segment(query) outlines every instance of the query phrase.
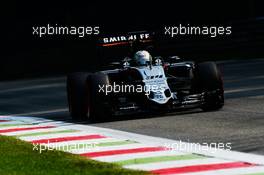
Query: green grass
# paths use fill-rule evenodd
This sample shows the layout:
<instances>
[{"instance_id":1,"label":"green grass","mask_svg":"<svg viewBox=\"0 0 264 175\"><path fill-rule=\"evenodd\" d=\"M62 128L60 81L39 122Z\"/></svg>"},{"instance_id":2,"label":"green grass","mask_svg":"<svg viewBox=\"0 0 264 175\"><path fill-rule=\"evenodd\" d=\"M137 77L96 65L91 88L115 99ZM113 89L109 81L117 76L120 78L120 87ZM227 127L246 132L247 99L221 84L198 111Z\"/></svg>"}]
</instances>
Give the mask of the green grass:
<instances>
[{"instance_id":1,"label":"green grass","mask_svg":"<svg viewBox=\"0 0 264 175\"><path fill-rule=\"evenodd\" d=\"M124 169L120 166L115 164L105 163L92 160L76 155L64 152L58 151L44 151L40 154L38 150L33 150L33 145L29 143L16 139L13 137L4 136L0 136L0 174L7 175L35 175L33 174L42 175L58 175L62 174L81 175L115 174L126 175L145 175L149 173L141 171L135 171Z\"/></svg>"}]
</instances>

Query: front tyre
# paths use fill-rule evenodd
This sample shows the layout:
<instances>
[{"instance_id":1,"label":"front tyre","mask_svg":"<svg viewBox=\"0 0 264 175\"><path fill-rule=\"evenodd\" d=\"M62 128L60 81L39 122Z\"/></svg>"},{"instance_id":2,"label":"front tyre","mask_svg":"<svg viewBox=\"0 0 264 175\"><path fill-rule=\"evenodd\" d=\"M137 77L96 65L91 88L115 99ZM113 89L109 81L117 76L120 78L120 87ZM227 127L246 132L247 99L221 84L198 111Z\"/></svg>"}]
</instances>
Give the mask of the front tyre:
<instances>
[{"instance_id":1,"label":"front tyre","mask_svg":"<svg viewBox=\"0 0 264 175\"><path fill-rule=\"evenodd\" d=\"M204 98L204 102L201 108L205 111L217 110L222 108L224 104L224 95L223 82L220 71L219 70L215 62L204 62L202 63L197 64L196 70L197 78L197 85L198 91L203 92L204 92L205 96Z\"/></svg>"},{"instance_id":2,"label":"front tyre","mask_svg":"<svg viewBox=\"0 0 264 175\"><path fill-rule=\"evenodd\" d=\"M99 73L92 74L80 72L81 73L73 73L67 77L67 90L69 110L71 116L73 120L82 120L99 121L103 120L107 117L111 116L111 109L109 99L110 99L105 93L101 91L100 87L104 87L103 90L109 85L109 79L107 74Z\"/></svg>"},{"instance_id":3,"label":"front tyre","mask_svg":"<svg viewBox=\"0 0 264 175\"><path fill-rule=\"evenodd\" d=\"M90 76L89 91L90 95L89 112L89 119L95 121L102 121L111 116L112 110L111 106L112 106L111 102L110 101L111 97L108 96L105 91L106 91L107 87L110 86L109 78L107 74L102 73L98 72L98 73L93 74Z\"/></svg>"}]
</instances>

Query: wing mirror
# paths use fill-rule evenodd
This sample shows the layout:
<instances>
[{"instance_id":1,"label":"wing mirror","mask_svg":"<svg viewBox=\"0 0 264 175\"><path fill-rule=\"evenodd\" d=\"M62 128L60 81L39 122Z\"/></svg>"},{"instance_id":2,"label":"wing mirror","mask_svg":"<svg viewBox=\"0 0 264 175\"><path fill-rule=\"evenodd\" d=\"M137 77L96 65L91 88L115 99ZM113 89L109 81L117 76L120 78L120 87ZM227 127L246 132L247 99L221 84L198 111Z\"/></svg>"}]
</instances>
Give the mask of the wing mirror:
<instances>
[{"instance_id":1,"label":"wing mirror","mask_svg":"<svg viewBox=\"0 0 264 175\"><path fill-rule=\"evenodd\" d=\"M162 57L160 56L158 56L154 58L155 60L155 65L158 65L159 66L163 64L162 59Z\"/></svg>"},{"instance_id":2,"label":"wing mirror","mask_svg":"<svg viewBox=\"0 0 264 175\"><path fill-rule=\"evenodd\" d=\"M123 67L125 68L130 67L130 63L126 61L126 62L123 63Z\"/></svg>"},{"instance_id":3,"label":"wing mirror","mask_svg":"<svg viewBox=\"0 0 264 175\"><path fill-rule=\"evenodd\" d=\"M125 68L130 67L130 63L129 63L131 60L131 58L127 57L125 59L124 57L123 64L124 69Z\"/></svg>"},{"instance_id":4,"label":"wing mirror","mask_svg":"<svg viewBox=\"0 0 264 175\"><path fill-rule=\"evenodd\" d=\"M169 58L170 62L178 62L182 60L179 56L170 56Z\"/></svg>"}]
</instances>

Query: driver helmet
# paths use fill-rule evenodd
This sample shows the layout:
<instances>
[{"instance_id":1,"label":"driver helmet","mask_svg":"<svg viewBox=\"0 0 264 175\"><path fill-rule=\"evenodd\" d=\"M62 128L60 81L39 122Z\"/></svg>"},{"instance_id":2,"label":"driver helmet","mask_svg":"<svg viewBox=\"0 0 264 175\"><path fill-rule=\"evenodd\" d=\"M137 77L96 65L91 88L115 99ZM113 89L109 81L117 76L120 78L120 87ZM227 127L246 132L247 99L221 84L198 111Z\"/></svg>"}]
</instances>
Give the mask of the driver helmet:
<instances>
[{"instance_id":1,"label":"driver helmet","mask_svg":"<svg viewBox=\"0 0 264 175\"><path fill-rule=\"evenodd\" d=\"M143 50L136 52L134 56L135 61L138 65L142 66L149 65L152 63L152 57L149 52L145 51L146 50Z\"/></svg>"}]
</instances>

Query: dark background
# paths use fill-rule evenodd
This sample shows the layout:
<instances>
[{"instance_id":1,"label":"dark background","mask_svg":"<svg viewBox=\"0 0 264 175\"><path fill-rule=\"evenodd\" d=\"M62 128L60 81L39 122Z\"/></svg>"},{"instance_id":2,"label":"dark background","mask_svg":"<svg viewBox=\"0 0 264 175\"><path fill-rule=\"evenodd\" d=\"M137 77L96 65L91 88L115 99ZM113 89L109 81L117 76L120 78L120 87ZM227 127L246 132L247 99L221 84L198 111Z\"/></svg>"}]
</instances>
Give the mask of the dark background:
<instances>
[{"instance_id":1,"label":"dark background","mask_svg":"<svg viewBox=\"0 0 264 175\"><path fill-rule=\"evenodd\" d=\"M36 76L47 76L61 74L66 74L69 72L93 69L107 60L97 60L94 38L91 37L80 38L76 36L47 36L40 38L36 36L32 35L32 27L50 24L56 24L64 26L79 26L100 25L100 31L106 34L140 30L159 31L163 30L164 25L173 25L177 26L180 24L201 25L232 26L232 35L213 38L206 36L184 36L176 38L168 46L166 41L159 43L165 52L172 52L177 55L191 59L199 60L204 59L234 59L255 58L264 56L264 13L262 0L232 1L223 0L207 1L188 0L182 1L149 1L139 2L133 1L111 2L78 2L74 1L68 2L31 2L19 1L12 4L4 14L5 30L5 38L3 52L1 59L1 79L22 78Z\"/></svg>"}]
</instances>

